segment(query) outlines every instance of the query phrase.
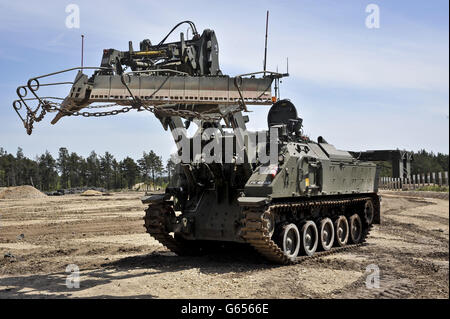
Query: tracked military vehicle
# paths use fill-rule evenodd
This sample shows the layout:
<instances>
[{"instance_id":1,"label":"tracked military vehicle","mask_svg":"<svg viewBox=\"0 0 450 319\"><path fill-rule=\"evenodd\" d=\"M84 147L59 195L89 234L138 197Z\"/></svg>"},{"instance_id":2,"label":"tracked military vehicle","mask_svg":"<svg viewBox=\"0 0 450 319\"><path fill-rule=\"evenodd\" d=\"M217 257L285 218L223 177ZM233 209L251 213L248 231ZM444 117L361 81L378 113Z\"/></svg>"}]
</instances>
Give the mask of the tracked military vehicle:
<instances>
[{"instance_id":1,"label":"tracked military vehicle","mask_svg":"<svg viewBox=\"0 0 450 319\"><path fill-rule=\"evenodd\" d=\"M165 194L149 196L142 201L150 206L146 209L145 225L148 232L171 250L179 254L188 254L199 249L209 241L229 241L249 244L269 260L279 263L296 263L301 255L312 256L317 251L328 252L358 245L364 242L372 224L380 222L379 198L377 194L377 169L375 164L358 160L345 151L338 150L320 136L316 143L301 135L301 122L294 106L289 100L278 100L271 108L268 114L268 126L277 129L277 164L253 163L246 170L244 164L198 163L179 164L173 184L168 187Z\"/></svg>"},{"instance_id":2,"label":"tracked military vehicle","mask_svg":"<svg viewBox=\"0 0 450 319\"><path fill-rule=\"evenodd\" d=\"M372 225L380 222L380 199L377 193L377 166L371 162L359 160L346 151L338 150L321 137L315 142L303 135L302 120L292 102L272 95L272 84L279 85L279 79L289 75L265 70L231 77L223 74L219 67L218 44L214 31L206 30L200 35L191 21L184 21L173 28L166 37L155 46L148 39L141 41L139 50L135 51L131 42L127 51L104 49L101 67L78 67L32 78L16 90L19 98L12 104L30 135L35 122L41 121L47 112L56 112L53 125L65 116L95 116L114 115L134 110L151 112L159 119L164 129L171 131L178 149L178 163L173 177L164 194L152 194L141 201L148 206L144 218L146 231L169 249L180 255L200 253L212 243L233 242L251 246L270 261L284 264L295 263L314 254L325 254L360 245L364 242ZM248 111L248 105L271 105L267 118L267 131L258 132L262 145L256 146L272 156L252 156L249 144L248 116L242 114ZM188 23L193 31L192 39L186 39L181 32L179 42L164 43L169 36L181 23ZM38 93L55 85L71 85L68 96L60 98ZM41 80L77 71L74 81L53 82L41 84ZM188 129L192 122L198 127L194 135L189 138ZM92 76L84 74L85 70L95 70ZM102 107L113 109L101 112ZM96 109L92 113L85 109Z\"/></svg>"}]
</instances>

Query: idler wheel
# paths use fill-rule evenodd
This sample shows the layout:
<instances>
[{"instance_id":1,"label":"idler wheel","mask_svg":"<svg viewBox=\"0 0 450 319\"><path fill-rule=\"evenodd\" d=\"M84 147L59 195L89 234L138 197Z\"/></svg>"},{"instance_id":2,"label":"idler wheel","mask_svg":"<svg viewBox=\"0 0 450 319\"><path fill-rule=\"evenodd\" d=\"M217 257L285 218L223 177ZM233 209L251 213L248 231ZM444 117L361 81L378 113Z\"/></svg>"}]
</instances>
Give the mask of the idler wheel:
<instances>
[{"instance_id":1,"label":"idler wheel","mask_svg":"<svg viewBox=\"0 0 450 319\"><path fill-rule=\"evenodd\" d=\"M372 200L368 200L365 202L364 211L364 217L367 224L370 225L372 224L374 217L374 206Z\"/></svg>"},{"instance_id":2,"label":"idler wheel","mask_svg":"<svg viewBox=\"0 0 450 319\"><path fill-rule=\"evenodd\" d=\"M331 249L334 243L334 226L332 220L329 218L325 218L321 220L320 225L320 232L319 230L320 236L320 244L321 248L325 251L327 251Z\"/></svg>"},{"instance_id":3,"label":"idler wheel","mask_svg":"<svg viewBox=\"0 0 450 319\"><path fill-rule=\"evenodd\" d=\"M313 255L317 248L318 244L318 232L316 224L312 221L306 221L302 228L302 249L305 253L306 255L311 256Z\"/></svg>"},{"instance_id":4,"label":"idler wheel","mask_svg":"<svg viewBox=\"0 0 450 319\"><path fill-rule=\"evenodd\" d=\"M350 217L350 238L352 243L356 244L360 242L362 238L362 223L361 219L358 214L355 214Z\"/></svg>"},{"instance_id":5,"label":"idler wheel","mask_svg":"<svg viewBox=\"0 0 450 319\"><path fill-rule=\"evenodd\" d=\"M271 238L274 232L275 227L275 223L274 216L273 214L269 212L265 212L262 217L264 221L266 224L266 229L267 227L269 237Z\"/></svg>"},{"instance_id":6,"label":"idler wheel","mask_svg":"<svg viewBox=\"0 0 450 319\"><path fill-rule=\"evenodd\" d=\"M291 223L283 226L281 233L281 239L282 249L285 255L290 258L294 258L298 255L300 248L300 234L298 229L296 225Z\"/></svg>"},{"instance_id":7,"label":"idler wheel","mask_svg":"<svg viewBox=\"0 0 450 319\"><path fill-rule=\"evenodd\" d=\"M334 224L335 226L335 239L336 245L342 247L346 245L348 241L349 235L349 225L346 217L342 215L336 219Z\"/></svg>"}]
</instances>

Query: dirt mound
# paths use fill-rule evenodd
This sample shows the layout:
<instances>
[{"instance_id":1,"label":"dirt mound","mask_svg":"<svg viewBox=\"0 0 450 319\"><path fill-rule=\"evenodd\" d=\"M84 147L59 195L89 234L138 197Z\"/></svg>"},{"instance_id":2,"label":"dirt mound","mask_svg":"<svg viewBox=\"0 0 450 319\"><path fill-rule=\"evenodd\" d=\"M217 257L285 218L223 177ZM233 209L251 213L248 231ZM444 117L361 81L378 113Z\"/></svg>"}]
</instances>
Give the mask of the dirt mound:
<instances>
[{"instance_id":1,"label":"dirt mound","mask_svg":"<svg viewBox=\"0 0 450 319\"><path fill-rule=\"evenodd\" d=\"M102 196L103 193L99 191L93 190L87 190L80 195L82 196Z\"/></svg>"},{"instance_id":2,"label":"dirt mound","mask_svg":"<svg viewBox=\"0 0 450 319\"><path fill-rule=\"evenodd\" d=\"M0 199L17 199L38 198L44 198L48 196L46 195L37 189L29 185L23 185L25 186L7 187L7 188L0 191Z\"/></svg>"}]
</instances>

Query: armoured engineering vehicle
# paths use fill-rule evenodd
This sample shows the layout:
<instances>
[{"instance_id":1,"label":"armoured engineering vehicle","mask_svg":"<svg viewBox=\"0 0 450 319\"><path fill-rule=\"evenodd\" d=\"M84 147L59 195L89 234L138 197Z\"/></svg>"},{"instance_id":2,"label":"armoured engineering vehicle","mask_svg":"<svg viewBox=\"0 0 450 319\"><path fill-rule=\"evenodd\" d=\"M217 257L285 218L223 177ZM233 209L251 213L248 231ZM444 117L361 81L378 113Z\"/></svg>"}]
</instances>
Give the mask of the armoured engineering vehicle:
<instances>
[{"instance_id":1,"label":"armoured engineering vehicle","mask_svg":"<svg viewBox=\"0 0 450 319\"><path fill-rule=\"evenodd\" d=\"M362 244L365 240L372 225L380 222L380 199L377 193L378 170L374 163L359 160L346 151L338 150L321 137L315 143L303 135L302 123L292 102L272 95L272 83L276 89L280 78L289 75L267 70L230 77L223 74L219 67L219 47L214 31L206 30L200 35L191 21L184 21L174 27L165 38L154 46L149 39L141 41L139 51L135 51L131 42L127 51L105 49L100 67L78 67L32 78L16 90L19 98L12 104L30 135L35 122L41 121L47 112L57 112L52 124L67 116L93 116L116 115L133 109L152 112L160 121L164 129L172 132L181 160L176 166L175 173L164 194L153 194L141 200L148 205L144 219L147 232L168 248L179 255L197 253L213 242L234 242L251 245L263 256L273 262L286 264L298 262L302 258L316 254L326 254ZM268 131L258 132L258 149L271 152L270 160L262 156L252 156L249 132L246 127L249 118L241 113L248 111L247 105L271 105L267 119ZM192 39L185 39L182 32L178 42L164 43L169 36L181 23L188 23L193 31ZM55 85L71 85L69 96L62 98L42 95L40 89ZM73 82L57 82L41 84L41 80L71 72L78 71ZM198 127L196 133L188 138L188 128L193 121ZM84 70L95 70L91 77L84 74ZM107 106L114 109L102 112L97 110ZM92 113L80 110L97 109ZM214 160L204 159L212 155ZM21 113L25 108L26 116Z\"/></svg>"}]
</instances>

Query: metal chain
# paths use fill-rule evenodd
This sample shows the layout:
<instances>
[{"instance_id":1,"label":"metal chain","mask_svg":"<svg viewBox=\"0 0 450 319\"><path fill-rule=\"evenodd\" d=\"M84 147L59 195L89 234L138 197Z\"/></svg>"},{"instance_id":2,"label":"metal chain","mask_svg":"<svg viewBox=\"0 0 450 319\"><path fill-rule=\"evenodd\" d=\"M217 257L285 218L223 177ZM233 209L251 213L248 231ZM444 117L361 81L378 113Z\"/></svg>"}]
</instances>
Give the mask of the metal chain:
<instances>
[{"instance_id":1,"label":"metal chain","mask_svg":"<svg viewBox=\"0 0 450 319\"><path fill-rule=\"evenodd\" d=\"M56 102L51 104L50 103L45 105L42 108L48 111L59 111L65 114L66 115L72 116L95 117L100 117L112 115L116 115L122 113L126 113L130 111L132 109L137 107L124 107L121 109L109 111L99 112L92 112L94 113L89 112L71 111L65 110L56 106ZM110 104L108 105L86 107L92 109L95 108L102 108L115 106L118 104Z\"/></svg>"},{"instance_id":2,"label":"metal chain","mask_svg":"<svg viewBox=\"0 0 450 319\"><path fill-rule=\"evenodd\" d=\"M130 106L126 106L120 109L101 112L71 111L63 109L59 106L62 104L48 101L44 101L42 105L42 109L38 117L36 116L37 110L35 111L28 110L27 115L27 119L24 124L28 134L31 134L34 122L40 122L44 117L47 112L52 112L59 111L66 115L71 116L98 117L111 116L126 113L133 109L141 110L144 109L153 113L155 112L155 107L151 107L143 105ZM194 117L206 121L216 121L221 119L223 115L215 116L210 116L191 110L183 110L165 109L164 112L169 114L172 116L178 116L186 118ZM117 106L117 104L113 104L99 105L87 106L88 109L94 109L107 108Z\"/></svg>"}]
</instances>

